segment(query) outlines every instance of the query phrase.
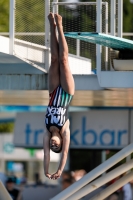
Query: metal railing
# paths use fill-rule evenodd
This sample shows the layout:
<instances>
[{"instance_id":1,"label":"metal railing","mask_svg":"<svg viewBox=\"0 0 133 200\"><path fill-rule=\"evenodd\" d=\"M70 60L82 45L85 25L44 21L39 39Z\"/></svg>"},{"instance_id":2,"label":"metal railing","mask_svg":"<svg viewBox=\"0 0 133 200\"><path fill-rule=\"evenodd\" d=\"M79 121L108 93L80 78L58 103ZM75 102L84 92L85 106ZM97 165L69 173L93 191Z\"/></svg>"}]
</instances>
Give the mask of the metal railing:
<instances>
[{"instance_id":1,"label":"metal railing","mask_svg":"<svg viewBox=\"0 0 133 200\"><path fill-rule=\"evenodd\" d=\"M133 143L124 148L116 154L109 159L105 161L105 162L101 164L86 175L83 178L76 182L66 189L53 198L51 199L54 200L77 200L89 193L93 190L96 189L110 180L125 172L126 172L133 167L132 162L133 161L130 161L127 163L118 168L117 168L109 173L106 174L100 178L91 183L90 183L92 181L102 174L110 168L129 155L133 152ZM122 177L118 183L118 187L121 187L132 179L133 179L133 172L131 172L130 175L129 175ZM99 198L99 195L98 198L100 200L104 199L103 198L103 194L104 194L104 198L106 197L111 193L117 190L116 187L113 187L113 184L111 189L106 188L102 194L101 193L102 198ZM93 200L96 199L95 197ZM91 184L87 185L89 183ZM94 186L95 183L95 188Z\"/></svg>"},{"instance_id":2,"label":"metal railing","mask_svg":"<svg viewBox=\"0 0 133 200\"><path fill-rule=\"evenodd\" d=\"M12 200L12 199L6 189L1 181L0 182L0 200Z\"/></svg>"},{"instance_id":3,"label":"metal railing","mask_svg":"<svg viewBox=\"0 0 133 200\"><path fill-rule=\"evenodd\" d=\"M33 35L38 36L45 36L45 33L42 32L38 33L40 32L35 33L37 32L29 32L31 33L23 32L19 32L15 33L16 36L20 35L18 36L22 35L20 36L24 36L27 35L25 36L30 35L35 36ZM125 36L130 36L128 37L133 36L133 33L131 32L123 32L122 34L123 38ZM9 32L0 32L0 35L5 36L9 36ZM110 34L109 32L108 34Z\"/></svg>"}]
</instances>

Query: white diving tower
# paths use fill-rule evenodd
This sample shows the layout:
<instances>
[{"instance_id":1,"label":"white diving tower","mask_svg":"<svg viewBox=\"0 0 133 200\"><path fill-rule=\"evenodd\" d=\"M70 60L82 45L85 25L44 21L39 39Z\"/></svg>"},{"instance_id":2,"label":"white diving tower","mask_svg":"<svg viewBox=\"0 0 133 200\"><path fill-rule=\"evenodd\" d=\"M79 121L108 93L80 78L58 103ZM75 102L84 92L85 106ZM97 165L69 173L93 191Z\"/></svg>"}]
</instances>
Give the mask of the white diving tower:
<instances>
[{"instance_id":1,"label":"white diving tower","mask_svg":"<svg viewBox=\"0 0 133 200\"><path fill-rule=\"evenodd\" d=\"M31 24L23 24L27 22L22 22L23 16L18 15L18 14L22 8L24 14L28 12L28 7L19 7L17 0L10 0L10 29L9 38L2 35L0 37L0 84L0 90L40 90L48 88L47 83L47 73L50 63L50 50L49 45L50 47L49 30L49 23L47 17L50 11L50 1L44 1L44 5L41 5L42 9L42 17L44 18L45 32L30 32L31 30L25 30L28 32L18 32L17 24L22 23L22 30L23 26L29 29L28 26L31 26ZM73 54L69 54L69 61L72 72L74 76L77 89L91 89L97 90L101 89L98 83L96 76L92 72L91 59L80 56L77 51L76 55ZM88 74L91 76L89 80L87 78ZM84 86L84 81L86 84L86 88ZM34 41L34 37L37 38ZM44 41L44 43L39 41Z\"/></svg>"}]
</instances>

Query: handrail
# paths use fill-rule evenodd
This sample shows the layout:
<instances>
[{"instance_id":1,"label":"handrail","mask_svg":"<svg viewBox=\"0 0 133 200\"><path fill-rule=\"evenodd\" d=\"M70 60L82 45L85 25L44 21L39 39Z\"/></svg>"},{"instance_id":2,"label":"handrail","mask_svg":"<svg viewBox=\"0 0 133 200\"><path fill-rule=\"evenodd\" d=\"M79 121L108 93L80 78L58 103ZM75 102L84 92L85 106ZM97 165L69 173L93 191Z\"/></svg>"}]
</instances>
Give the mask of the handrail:
<instances>
[{"instance_id":1,"label":"handrail","mask_svg":"<svg viewBox=\"0 0 133 200\"><path fill-rule=\"evenodd\" d=\"M45 36L45 32L15 32L15 36L19 36L17 35L22 36L28 35L29 37L29 35L34 36ZM123 32L122 35L125 36L133 36L133 33L131 32ZM5 35L9 36L9 32L0 32L0 35L4 35L7 36ZM108 33L109 35L111 34L109 33ZM117 36L117 33L116 34Z\"/></svg>"},{"instance_id":2,"label":"handrail","mask_svg":"<svg viewBox=\"0 0 133 200\"><path fill-rule=\"evenodd\" d=\"M49 50L51 49L46 47L46 46L35 44L31 42L23 41L25 40L15 39L15 42L20 43L24 45L25 43L25 45L33 47L38 48L45 50Z\"/></svg>"},{"instance_id":3,"label":"handrail","mask_svg":"<svg viewBox=\"0 0 133 200\"><path fill-rule=\"evenodd\" d=\"M89 4L94 5L96 5L96 2L52 2L53 7L55 5L66 5L64 6L69 5L91 5ZM103 5L106 5L108 3L106 2L102 2Z\"/></svg>"},{"instance_id":4,"label":"handrail","mask_svg":"<svg viewBox=\"0 0 133 200\"><path fill-rule=\"evenodd\" d=\"M75 200L79 199L97 189L103 185L117 177L122 174L126 172L132 168L133 168L133 159L131 160L130 161L125 163L111 171L103 176L102 176L99 178L95 180L89 184L85 186L78 191L76 193L69 197L69 200Z\"/></svg>"},{"instance_id":5,"label":"handrail","mask_svg":"<svg viewBox=\"0 0 133 200\"><path fill-rule=\"evenodd\" d=\"M12 199L6 189L1 181L0 182L0 200L12 200Z\"/></svg>"},{"instance_id":6,"label":"handrail","mask_svg":"<svg viewBox=\"0 0 133 200\"><path fill-rule=\"evenodd\" d=\"M70 196L76 192L81 188L99 176L107 170L113 166L124 158L126 157L133 152L133 143L124 148L116 154L104 162L87 174L82 178L78 181L73 184L57 195L53 198L51 199L54 200L62 200L66 199Z\"/></svg>"},{"instance_id":7,"label":"handrail","mask_svg":"<svg viewBox=\"0 0 133 200\"><path fill-rule=\"evenodd\" d=\"M9 34L10 32L9 36L10 40L9 41L9 52L12 56L14 53L14 38L15 34L14 36L15 30L15 0L10 0L10 13L9 22L10 20L9 25Z\"/></svg>"},{"instance_id":8,"label":"handrail","mask_svg":"<svg viewBox=\"0 0 133 200\"><path fill-rule=\"evenodd\" d=\"M15 36L30 36L28 35L33 36L45 36L45 32L15 32ZM8 35L9 37L9 32L0 32L0 35Z\"/></svg>"},{"instance_id":9,"label":"handrail","mask_svg":"<svg viewBox=\"0 0 133 200\"><path fill-rule=\"evenodd\" d=\"M132 180L133 180L133 173L131 170L131 172L119 179L113 184L108 187L102 191L92 198L89 200L95 200L99 199L97 200L102 200L109 196L111 194L115 191L116 191L124 185Z\"/></svg>"}]
</instances>

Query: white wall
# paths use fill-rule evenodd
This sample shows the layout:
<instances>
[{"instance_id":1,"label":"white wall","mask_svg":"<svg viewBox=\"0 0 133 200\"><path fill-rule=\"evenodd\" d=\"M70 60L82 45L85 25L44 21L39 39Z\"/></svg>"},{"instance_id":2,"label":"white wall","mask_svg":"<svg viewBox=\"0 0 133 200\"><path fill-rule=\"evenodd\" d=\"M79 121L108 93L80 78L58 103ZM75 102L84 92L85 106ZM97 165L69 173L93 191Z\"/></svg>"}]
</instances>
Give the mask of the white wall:
<instances>
[{"instance_id":1,"label":"white wall","mask_svg":"<svg viewBox=\"0 0 133 200\"><path fill-rule=\"evenodd\" d=\"M9 38L8 37L0 36L0 52L2 52L8 54L9 54Z\"/></svg>"}]
</instances>

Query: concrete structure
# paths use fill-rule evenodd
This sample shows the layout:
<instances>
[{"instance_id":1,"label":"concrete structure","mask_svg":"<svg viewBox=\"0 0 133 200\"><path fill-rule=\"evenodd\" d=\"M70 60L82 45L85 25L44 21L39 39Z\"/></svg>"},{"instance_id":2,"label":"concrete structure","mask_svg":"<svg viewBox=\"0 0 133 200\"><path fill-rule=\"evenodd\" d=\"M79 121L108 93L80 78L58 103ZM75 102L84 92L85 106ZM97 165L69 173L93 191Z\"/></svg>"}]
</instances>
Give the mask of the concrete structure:
<instances>
[{"instance_id":1,"label":"concrete structure","mask_svg":"<svg viewBox=\"0 0 133 200\"><path fill-rule=\"evenodd\" d=\"M9 38L1 36L0 37L0 41L1 45L0 50L0 89L3 90L47 90L48 86L47 85L47 77L48 79L47 71L43 68L47 68L49 66L45 66L45 54L48 50L45 46L31 44L23 41L17 40L15 45L17 53L17 57L16 55L10 55L9 52ZM75 75L75 79L76 89L85 89L83 90L94 89L98 90L101 88L100 87L97 81L96 75L91 75L92 74L91 69L91 60L81 57L77 56L69 55L69 60L71 68L72 73L76 74ZM79 64L79 65L80 66L76 67L76 71L75 73L74 65L76 65ZM88 74L92 76L91 77L91 79L88 79ZM23 57L26 59L22 59L21 53L22 54L24 53ZM81 72L84 76L80 76ZM81 65L82 67L82 73L81 70ZM83 83L85 83L86 82L85 86Z\"/></svg>"},{"instance_id":2,"label":"concrete structure","mask_svg":"<svg viewBox=\"0 0 133 200\"><path fill-rule=\"evenodd\" d=\"M17 42L17 48L26 48L30 53L28 55L32 61L36 59L37 65L29 63L27 60L23 60L18 57L9 54L9 38L0 36L0 44L1 42L0 51L0 91L0 104L3 105L48 105L48 90L47 92L48 87L47 83L48 75L46 71L43 67L45 66L45 61L44 57L46 48L38 45L35 49L34 45L29 45L25 46L25 43L21 41L21 44ZM73 62L77 62L78 63L81 58L84 70L84 75L83 70L81 75L80 69L75 72L79 74L75 74L74 75L76 93L71 103L72 106L122 106L129 107L133 106L133 102L131 97L133 92L132 89L119 89L104 90L104 88L101 88L98 82L97 76L91 72L91 63L89 59L88 60L83 58L70 55L69 58L72 66L71 70L75 73L74 71L74 67ZM38 51L42 51L41 56L33 57Z\"/></svg>"}]
</instances>

